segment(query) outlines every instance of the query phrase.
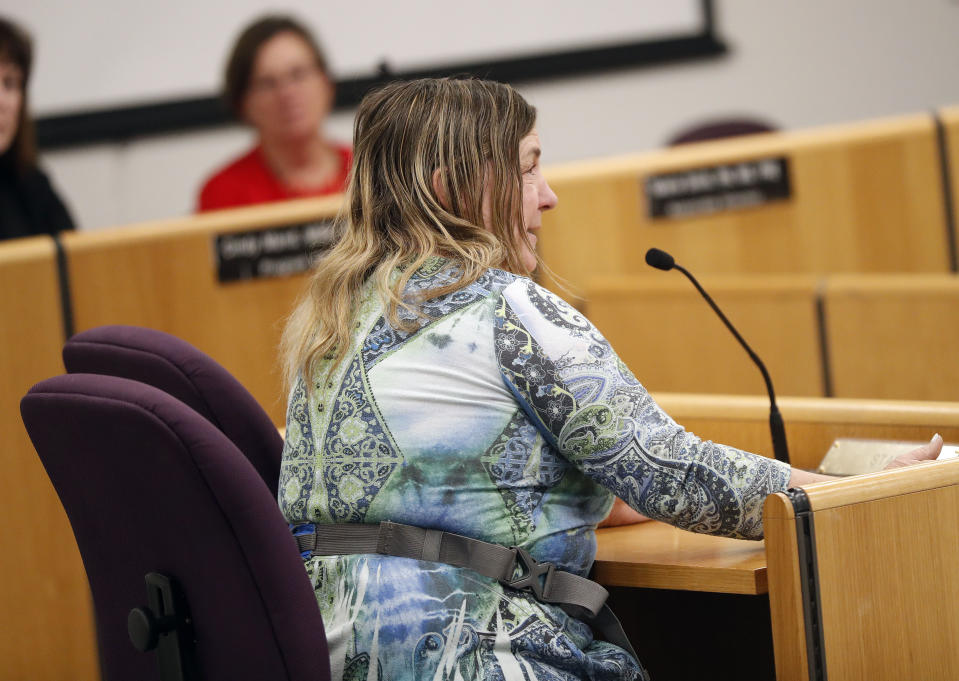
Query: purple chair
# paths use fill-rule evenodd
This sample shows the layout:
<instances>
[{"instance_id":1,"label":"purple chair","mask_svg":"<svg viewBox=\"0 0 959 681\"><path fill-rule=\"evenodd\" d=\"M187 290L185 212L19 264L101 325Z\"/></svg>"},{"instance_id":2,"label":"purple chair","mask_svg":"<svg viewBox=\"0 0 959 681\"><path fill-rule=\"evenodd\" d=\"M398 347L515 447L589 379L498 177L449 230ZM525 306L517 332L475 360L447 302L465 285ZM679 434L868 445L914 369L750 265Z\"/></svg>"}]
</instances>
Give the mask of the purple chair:
<instances>
[{"instance_id":1,"label":"purple chair","mask_svg":"<svg viewBox=\"0 0 959 681\"><path fill-rule=\"evenodd\" d=\"M185 341L164 332L135 326L113 325L94 328L74 335L63 348L63 361L68 372L110 375L139 381L159 388L186 404L219 428L250 461L276 497L283 442L275 426L252 395L224 368L212 358Z\"/></svg>"},{"instance_id":2,"label":"purple chair","mask_svg":"<svg viewBox=\"0 0 959 681\"><path fill-rule=\"evenodd\" d=\"M268 487L233 443L207 420L165 392L128 379L98 375L76 374L53 377L34 386L20 402L23 422L70 519L93 593L104 681L164 679L326 681L330 676L328 652L322 618L296 545ZM188 605L193 628L159 635L160 649L195 638L195 672L172 677L158 672L158 657L135 650L128 635L128 617L139 622L143 639L144 612L132 615L130 610L147 602L145 576L156 572L176 580Z\"/></svg>"}]
</instances>

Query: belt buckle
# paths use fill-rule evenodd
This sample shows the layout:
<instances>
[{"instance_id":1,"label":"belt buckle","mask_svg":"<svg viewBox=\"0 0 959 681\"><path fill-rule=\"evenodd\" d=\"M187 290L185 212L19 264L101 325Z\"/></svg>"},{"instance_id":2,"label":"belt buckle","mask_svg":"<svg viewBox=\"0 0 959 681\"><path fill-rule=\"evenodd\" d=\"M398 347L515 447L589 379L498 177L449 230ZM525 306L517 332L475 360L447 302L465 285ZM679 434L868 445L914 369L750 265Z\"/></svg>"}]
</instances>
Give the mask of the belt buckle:
<instances>
[{"instance_id":1,"label":"belt buckle","mask_svg":"<svg viewBox=\"0 0 959 681\"><path fill-rule=\"evenodd\" d=\"M312 553L316 546L316 525L313 523L304 523L300 524L290 524L289 526L302 559L306 560L312 557Z\"/></svg>"},{"instance_id":2,"label":"belt buckle","mask_svg":"<svg viewBox=\"0 0 959 681\"><path fill-rule=\"evenodd\" d=\"M510 548L514 551L516 559L520 564L523 572L518 578L500 580L500 583L514 589L532 592L537 600L548 602L542 595L549 590L555 568L554 564L550 562L540 562L535 559L523 548L514 546ZM543 581L539 581L542 575Z\"/></svg>"}]
</instances>

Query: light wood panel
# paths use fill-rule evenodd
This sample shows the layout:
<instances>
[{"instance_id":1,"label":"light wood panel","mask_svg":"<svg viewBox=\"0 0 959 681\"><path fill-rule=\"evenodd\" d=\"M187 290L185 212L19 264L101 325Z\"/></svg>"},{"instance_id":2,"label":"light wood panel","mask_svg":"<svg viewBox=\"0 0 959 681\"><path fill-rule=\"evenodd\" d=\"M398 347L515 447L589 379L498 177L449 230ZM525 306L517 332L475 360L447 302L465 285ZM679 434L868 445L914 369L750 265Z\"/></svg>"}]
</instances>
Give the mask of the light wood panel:
<instances>
[{"instance_id":1,"label":"light wood panel","mask_svg":"<svg viewBox=\"0 0 959 681\"><path fill-rule=\"evenodd\" d=\"M284 422L286 401L277 361L277 349L283 321L306 284L306 275L225 283L217 282L213 241L217 234L306 222L333 216L341 204L339 196L225 211L129 227L64 235L73 290L76 331L107 324L130 324L158 329L178 336L211 355L248 388L277 424Z\"/></svg>"},{"instance_id":2,"label":"light wood panel","mask_svg":"<svg viewBox=\"0 0 959 681\"><path fill-rule=\"evenodd\" d=\"M959 364L954 360L959 334L959 278L952 275L912 275L906 276L849 275L829 277L824 290L824 301L828 347L835 396L920 400L959 400Z\"/></svg>"},{"instance_id":3,"label":"light wood panel","mask_svg":"<svg viewBox=\"0 0 959 681\"><path fill-rule=\"evenodd\" d=\"M546 174L559 199L558 208L545 214L539 240L540 253L553 270L581 292L592 276L646 272L643 255L653 245L668 251L695 273L787 273L949 271L944 209L935 127L931 115L918 115L704 143L635 155L549 167ZM779 156L789 158L792 199L762 206L685 219L649 219L642 189L644 180L652 175ZM543 274L543 283L559 291L556 278Z\"/></svg>"},{"instance_id":4,"label":"light wood panel","mask_svg":"<svg viewBox=\"0 0 959 681\"><path fill-rule=\"evenodd\" d=\"M783 492L767 496L764 504L763 515L765 538L765 548L776 671L777 681L808 681L808 664L795 514L791 503Z\"/></svg>"},{"instance_id":5,"label":"light wood panel","mask_svg":"<svg viewBox=\"0 0 959 681\"><path fill-rule=\"evenodd\" d=\"M710 591L724 593L762 593L766 591L765 558L761 543L692 534L655 521L637 525L599 529L595 578L608 585ZM944 434L947 441L959 441L959 403L903 403L888 401L811 398L784 398L780 405L791 433L798 434L793 451L796 467L815 468L835 438L881 432L880 437L905 440L927 438L934 430ZM713 440L740 446L746 442L769 443L767 400L753 397L656 393L656 401L678 421ZM860 502L889 492L892 480L898 493L908 489L901 478L891 478L888 472L819 485L818 509L849 501L851 493ZM794 516L784 495L780 504L770 495L764 512L774 523L766 527L768 551L770 533L777 536L776 559L782 565L789 565L796 550ZM934 479L932 464L923 465L931 472L912 482L926 489ZM732 436L728 438L713 436L721 432Z\"/></svg>"},{"instance_id":6,"label":"light wood panel","mask_svg":"<svg viewBox=\"0 0 959 681\"><path fill-rule=\"evenodd\" d=\"M889 497L907 495L955 485L958 473L953 461L943 466L941 462L928 461L908 467L908 475L900 475L901 469L886 470L817 484L808 490L816 492L810 495L810 507L812 511L817 512L871 502L885 499Z\"/></svg>"},{"instance_id":7,"label":"light wood panel","mask_svg":"<svg viewBox=\"0 0 959 681\"><path fill-rule=\"evenodd\" d=\"M0 624L0 681L60 681L67 678L91 681L99 677L89 589L69 521L20 420L19 401L34 383L63 372L60 356L63 336L54 244L48 236L0 243L0 317L0 434L2 441L0 472Z\"/></svg>"},{"instance_id":8,"label":"light wood panel","mask_svg":"<svg viewBox=\"0 0 959 681\"><path fill-rule=\"evenodd\" d=\"M767 592L765 552L762 543L693 533L656 521L650 521L636 525L606 528L597 531L597 551L592 578L604 585L625 586L720 593L759 594Z\"/></svg>"},{"instance_id":9,"label":"light wood panel","mask_svg":"<svg viewBox=\"0 0 959 681\"><path fill-rule=\"evenodd\" d=\"M815 536L827 670L830 680L959 679L959 573L956 569L959 557L959 460L876 474L860 481L849 480L824 486L822 502L816 485L807 489L814 514ZM847 504L840 496L845 490Z\"/></svg>"},{"instance_id":10,"label":"light wood panel","mask_svg":"<svg viewBox=\"0 0 959 681\"><path fill-rule=\"evenodd\" d=\"M609 341L626 364L648 389L656 391L741 394L766 394L765 384L757 367L687 279L678 272L661 272L652 275L593 278L590 282L584 311ZM700 281L766 365L778 395L817 396L824 395L816 303L817 280L815 276L789 275L744 276L730 275L707 275Z\"/></svg>"},{"instance_id":11,"label":"light wood panel","mask_svg":"<svg viewBox=\"0 0 959 681\"><path fill-rule=\"evenodd\" d=\"M956 570L955 499L944 503L938 497L890 511L896 520L887 524L883 516L861 514L851 525L843 521L843 535L832 540L829 525L818 520L837 509L854 508L894 498L905 499L954 486L959 474L959 461L945 464L932 463L806 487L816 515L816 537L824 534L832 544L819 552L819 574L834 581L834 591L844 599L826 607L825 632L842 631L843 640L827 644L829 679L956 678L949 655L937 661L933 651L956 634L955 624L946 623L930 644L924 643L896 648L896 636L924 638L924 628L935 626L942 603L958 603L953 580L941 591L941 603L931 599L937 580L926 578L930 571ZM804 681L809 678L795 513L785 493L768 496L764 505L765 545L687 533L656 522L599 530L594 578L607 585L728 593L763 593L768 586L777 679L781 681ZM834 437L848 433L881 432L884 438L917 439L937 430L953 441L959 433L959 404L804 398L784 398L781 405L788 425L800 426L797 451L808 460L799 466L815 466ZM658 403L681 422L739 434L739 440L768 440L767 405L761 397L655 394ZM897 585L888 607L883 584L877 584L871 573L892 553L912 552L910 541L937 545L917 553L909 569L878 570ZM872 613L879 607L890 609L882 614L883 658L880 664L873 664L874 650L865 646L871 642ZM917 510L951 528L940 538L931 526L911 524ZM908 665L916 653L928 657L917 673L909 673ZM857 541L876 553L865 556L850 554ZM918 592L910 585L914 581L926 582ZM864 673L848 674L848 668L866 668ZM826 588L822 600L836 597ZM908 615L897 620L896 607ZM908 534L908 543L898 540L901 533ZM822 443L814 455L810 453L816 442ZM885 529L897 533L893 540ZM913 596L925 599L916 605Z\"/></svg>"},{"instance_id":12,"label":"light wood panel","mask_svg":"<svg viewBox=\"0 0 959 681\"><path fill-rule=\"evenodd\" d=\"M938 431L947 442L959 442L959 404L947 402L913 402L824 398L782 397L777 399L785 423L792 464L797 468L812 469L817 467L833 441L841 437L925 441ZM764 396L698 395L656 392L653 396L661 407L688 430L703 438L772 457L772 449L768 423L768 401Z\"/></svg>"}]
</instances>

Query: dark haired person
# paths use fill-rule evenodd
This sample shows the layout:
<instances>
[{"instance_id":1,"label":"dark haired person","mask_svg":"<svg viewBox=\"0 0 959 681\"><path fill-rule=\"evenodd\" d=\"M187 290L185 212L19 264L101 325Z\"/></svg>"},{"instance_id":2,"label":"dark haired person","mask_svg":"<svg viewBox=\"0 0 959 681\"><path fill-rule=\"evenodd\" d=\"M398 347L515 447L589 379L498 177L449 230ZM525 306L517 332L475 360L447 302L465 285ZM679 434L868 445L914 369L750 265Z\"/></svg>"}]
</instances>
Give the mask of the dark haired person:
<instances>
[{"instance_id":1,"label":"dark haired person","mask_svg":"<svg viewBox=\"0 0 959 681\"><path fill-rule=\"evenodd\" d=\"M269 16L256 21L241 33L230 55L225 76L225 95L236 116L256 130L257 142L254 148L216 173L204 184L199 196L198 210L203 211L290 199L339 193L344 190L352 159L351 148L331 142L324 137L322 126L331 109L334 91L324 57L316 41L304 26L289 17Z\"/></svg>"},{"instance_id":2,"label":"dark haired person","mask_svg":"<svg viewBox=\"0 0 959 681\"><path fill-rule=\"evenodd\" d=\"M35 142L32 123L28 117L27 90L32 62L32 45L27 33L9 21L0 17L0 240L42 234L51 234L75 228L65 206L52 187L47 177L37 166Z\"/></svg>"}]
</instances>

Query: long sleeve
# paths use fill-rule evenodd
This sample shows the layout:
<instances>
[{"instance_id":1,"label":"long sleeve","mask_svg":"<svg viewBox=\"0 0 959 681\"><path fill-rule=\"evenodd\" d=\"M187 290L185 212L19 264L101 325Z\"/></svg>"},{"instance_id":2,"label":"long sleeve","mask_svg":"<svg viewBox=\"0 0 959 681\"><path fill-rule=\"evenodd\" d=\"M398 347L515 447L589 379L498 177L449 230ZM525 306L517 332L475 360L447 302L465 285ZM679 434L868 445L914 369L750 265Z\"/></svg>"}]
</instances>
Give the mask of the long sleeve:
<instances>
[{"instance_id":1,"label":"long sleeve","mask_svg":"<svg viewBox=\"0 0 959 681\"><path fill-rule=\"evenodd\" d=\"M686 431L663 412L598 331L585 317L559 298L528 280L517 280L503 291L497 308L494 330L496 354L504 381L546 440L586 475L617 495L640 513L695 532L753 539L762 538L761 506L766 495L786 489L790 467L774 460L700 439Z\"/></svg>"},{"instance_id":2,"label":"long sleeve","mask_svg":"<svg viewBox=\"0 0 959 681\"><path fill-rule=\"evenodd\" d=\"M66 231L73 231L76 227L67 207L53 186L46 174L38 170L37 186L37 194L42 213L43 231L50 234Z\"/></svg>"}]
</instances>

